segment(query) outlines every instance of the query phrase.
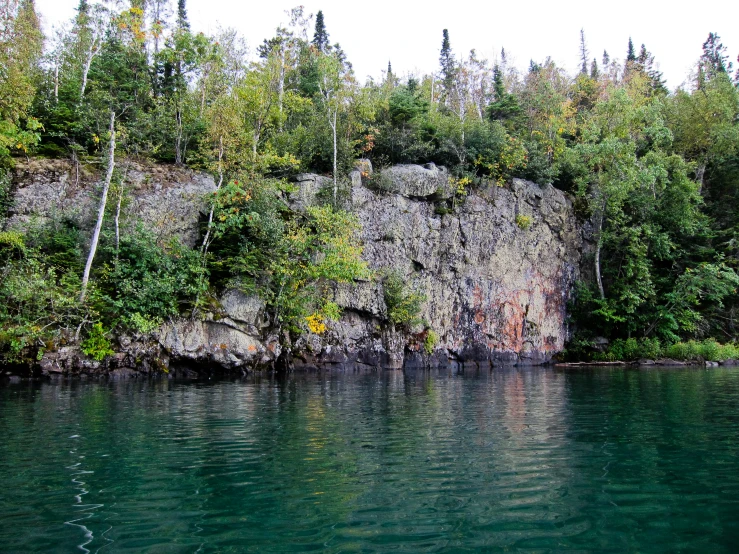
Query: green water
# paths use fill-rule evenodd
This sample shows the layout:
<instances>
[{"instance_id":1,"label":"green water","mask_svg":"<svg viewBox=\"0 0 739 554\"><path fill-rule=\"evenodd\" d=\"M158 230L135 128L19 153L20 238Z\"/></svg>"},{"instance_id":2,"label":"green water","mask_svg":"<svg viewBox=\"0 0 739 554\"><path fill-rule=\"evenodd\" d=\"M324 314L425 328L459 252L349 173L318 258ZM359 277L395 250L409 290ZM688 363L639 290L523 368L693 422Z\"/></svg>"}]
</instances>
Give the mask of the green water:
<instances>
[{"instance_id":1,"label":"green water","mask_svg":"<svg viewBox=\"0 0 739 554\"><path fill-rule=\"evenodd\" d=\"M468 370L462 375L433 372L385 372L301 374L283 378L253 377L237 382L192 383L150 382L23 384L0 386L0 552L442 552L550 551L731 552L739 548L739 369Z\"/></svg>"}]
</instances>

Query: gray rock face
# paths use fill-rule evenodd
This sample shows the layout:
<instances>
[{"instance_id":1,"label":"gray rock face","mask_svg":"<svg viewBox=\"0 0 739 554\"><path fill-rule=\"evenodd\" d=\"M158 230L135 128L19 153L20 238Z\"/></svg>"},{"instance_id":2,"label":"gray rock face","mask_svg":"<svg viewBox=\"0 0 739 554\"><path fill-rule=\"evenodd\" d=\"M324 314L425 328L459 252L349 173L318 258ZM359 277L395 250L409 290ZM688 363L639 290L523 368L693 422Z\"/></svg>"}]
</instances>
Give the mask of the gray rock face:
<instances>
[{"instance_id":1,"label":"gray rock face","mask_svg":"<svg viewBox=\"0 0 739 554\"><path fill-rule=\"evenodd\" d=\"M275 339L263 340L225 322L188 320L183 319L165 324L159 332L159 342L172 359L209 364L216 364L228 369L251 367L271 362L280 355L280 347Z\"/></svg>"},{"instance_id":2,"label":"gray rock face","mask_svg":"<svg viewBox=\"0 0 739 554\"><path fill-rule=\"evenodd\" d=\"M439 336L437 359L535 364L546 362L563 347L568 335L565 310L574 282L578 278L582 237L569 199L561 190L516 179L509 188L495 187L474 191L451 214L437 215L434 204L423 198L435 195L446 175L444 171L414 166L385 169L396 180L398 194L378 193L361 186L352 189L352 203L361 223L365 259L373 270L400 272L411 287L427 296L421 316ZM422 354L424 334L420 328L404 334L381 331L387 326L382 284L376 282L336 287L335 301L345 309L345 315L324 338L324 352L310 356L310 364L375 359L392 366Z\"/></svg>"},{"instance_id":3,"label":"gray rock face","mask_svg":"<svg viewBox=\"0 0 739 554\"><path fill-rule=\"evenodd\" d=\"M399 165L390 167L382 171L382 176L390 179L393 184L393 192L408 198L448 197L450 191L449 176L446 168L438 167L432 162L423 166L415 165Z\"/></svg>"},{"instance_id":4,"label":"gray rock face","mask_svg":"<svg viewBox=\"0 0 739 554\"><path fill-rule=\"evenodd\" d=\"M317 204L317 197L319 193L323 188L332 187L333 181L331 178L313 174L297 174L291 179L297 187L297 191L289 195L288 202L291 208L297 211L303 210L308 207L313 206Z\"/></svg>"},{"instance_id":5,"label":"gray rock face","mask_svg":"<svg viewBox=\"0 0 739 554\"><path fill-rule=\"evenodd\" d=\"M121 162L118 167L125 178L125 189L122 215L123 225L135 225L139 220L163 238L176 236L191 247L198 239L198 226L199 214L207 211L205 196L215 191L215 184L212 178L205 174L172 166L144 165L132 162ZM34 220L42 221L54 216L63 214L74 217L84 226L93 226L99 200L101 175L85 166L78 166L67 160L33 160L16 165L13 176L14 202L10 212L8 227L21 227ZM117 200L111 193L107 201L114 206Z\"/></svg>"}]
</instances>

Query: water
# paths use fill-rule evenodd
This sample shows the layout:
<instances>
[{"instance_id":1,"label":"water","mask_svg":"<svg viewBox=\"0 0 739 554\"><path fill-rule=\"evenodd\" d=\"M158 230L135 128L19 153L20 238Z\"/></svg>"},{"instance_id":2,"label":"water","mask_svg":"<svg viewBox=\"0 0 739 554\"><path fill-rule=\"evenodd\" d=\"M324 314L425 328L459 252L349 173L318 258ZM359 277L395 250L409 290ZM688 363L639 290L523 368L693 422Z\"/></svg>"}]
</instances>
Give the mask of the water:
<instances>
[{"instance_id":1,"label":"water","mask_svg":"<svg viewBox=\"0 0 739 554\"><path fill-rule=\"evenodd\" d=\"M739 369L566 369L467 371L463 376L432 372L388 372L301 374L280 378L254 376L243 381L206 383L138 382L6 385L0 389L0 552L443 552L552 551L731 552L739 545Z\"/></svg>"}]
</instances>

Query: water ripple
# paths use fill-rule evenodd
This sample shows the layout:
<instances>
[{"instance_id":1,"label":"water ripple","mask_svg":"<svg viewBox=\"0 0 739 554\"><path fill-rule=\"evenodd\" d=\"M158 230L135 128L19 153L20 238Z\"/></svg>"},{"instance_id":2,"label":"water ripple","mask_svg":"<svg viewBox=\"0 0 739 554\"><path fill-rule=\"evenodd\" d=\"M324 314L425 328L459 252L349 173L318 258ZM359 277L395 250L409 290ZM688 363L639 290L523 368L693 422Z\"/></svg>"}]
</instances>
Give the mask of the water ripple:
<instances>
[{"instance_id":1,"label":"water ripple","mask_svg":"<svg viewBox=\"0 0 739 554\"><path fill-rule=\"evenodd\" d=\"M678 550L730 552L739 541L739 419L735 412L739 395L739 370L656 370L645 372L611 368L565 372L549 370L499 370L462 375L420 372L380 372L296 375L281 379L258 376L241 381L203 384L162 382L143 383L14 385L0 390L0 474L5 485L0 498L0 550L11 552L71 551L96 552L281 552L288 551L359 552L600 551L664 552Z\"/></svg>"}]
</instances>

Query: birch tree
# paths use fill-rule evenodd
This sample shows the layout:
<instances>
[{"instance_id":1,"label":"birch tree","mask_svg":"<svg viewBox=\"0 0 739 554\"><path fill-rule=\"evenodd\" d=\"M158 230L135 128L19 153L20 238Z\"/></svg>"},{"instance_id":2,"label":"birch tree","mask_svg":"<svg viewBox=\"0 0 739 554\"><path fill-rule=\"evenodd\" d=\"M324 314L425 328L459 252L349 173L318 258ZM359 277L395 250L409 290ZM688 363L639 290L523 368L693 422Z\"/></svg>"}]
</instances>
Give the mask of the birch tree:
<instances>
[{"instance_id":1,"label":"birch tree","mask_svg":"<svg viewBox=\"0 0 739 554\"><path fill-rule=\"evenodd\" d=\"M351 79L336 51L333 51L327 54L319 55L318 62L319 77L318 82L320 106L331 131L333 151L332 157L333 173L333 199L336 203L338 188L338 130L339 114L346 109L348 97L348 89Z\"/></svg>"},{"instance_id":2,"label":"birch tree","mask_svg":"<svg viewBox=\"0 0 739 554\"><path fill-rule=\"evenodd\" d=\"M115 130L116 115L115 111L110 110L109 136L107 169L100 200L98 204L98 212L87 259L82 278L80 298L80 302L84 301L86 294L91 270L96 252L103 223L107 201L108 194L112 180L115 163L116 135Z\"/></svg>"}]
</instances>

